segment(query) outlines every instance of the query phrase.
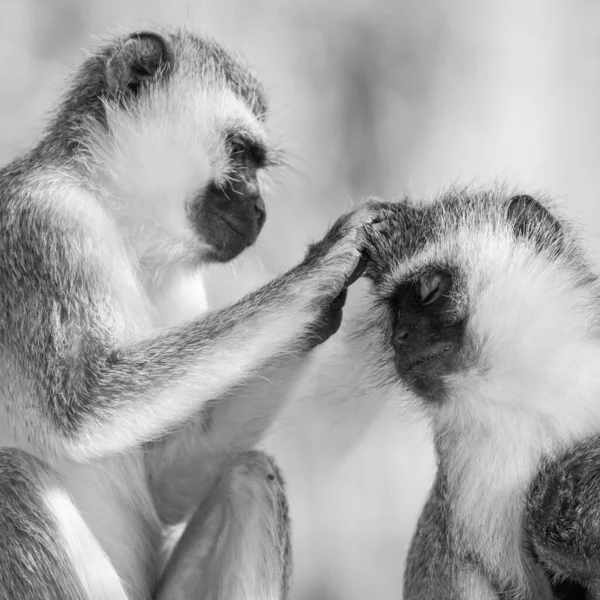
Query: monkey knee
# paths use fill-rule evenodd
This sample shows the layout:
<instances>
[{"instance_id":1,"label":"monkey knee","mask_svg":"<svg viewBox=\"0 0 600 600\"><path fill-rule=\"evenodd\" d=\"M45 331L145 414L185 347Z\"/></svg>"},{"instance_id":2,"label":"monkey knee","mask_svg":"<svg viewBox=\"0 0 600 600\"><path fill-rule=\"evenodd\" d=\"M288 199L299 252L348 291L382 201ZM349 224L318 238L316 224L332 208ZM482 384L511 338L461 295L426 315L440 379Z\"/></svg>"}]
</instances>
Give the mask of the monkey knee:
<instances>
[{"instance_id":1,"label":"monkey knee","mask_svg":"<svg viewBox=\"0 0 600 600\"><path fill-rule=\"evenodd\" d=\"M239 535L248 539L265 541L275 551L281 552L281 560L286 560L290 552L290 526L289 511L283 475L272 457L260 451L248 451L238 456L228 467L221 482L223 497L227 498L227 502L234 517L242 524L237 531ZM272 559L278 560L273 554Z\"/></svg>"},{"instance_id":2,"label":"monkey knee","mask_svg":"<svg viewBox=\"0 0 600 600\"><path fill-rule=\"evenodd\" d=\"M261 451L255 450L251 450L242 453L235 457L229 464L225 471L225 476L232 484L237 485L258 484L260 488L262 483L266 491L281 490L285 489L285 482L282 474L273 457Z\"/></svg>"},{"instance_id":3,"label":"monkey knee","mask_svg":"<svg viewBox=\"0 0 600 600\"><path fill-rule=\"evenodd\" d=\"M265 453L258 451L251 451L241 454L231 467L229 475L234 493L232 500L236 507L235 511L245 525L239 529L239 538L255 557L253 561L253 574L246 574L250 579L255 578L253 587L261 592L261 597L270 597L284 600L288 597L292 571L291 528L284 478L274 459Z\"/></svg>"},{"instance_id":4,"label":"monkey knee","mask_svg":"<svg viewBox=\"0 0 600 600\"><path fill-rule=\"evenodd\" d=\"M274 460L263 452L249 451L236 456L226 467L218 483L193 516L174 549L156 592L156 598L174 600L192 597L208 597L220 600L243 598L266 598L280 600L287 599L291 574L290 529L283 477Z\"/></svg>"}]
</instances>

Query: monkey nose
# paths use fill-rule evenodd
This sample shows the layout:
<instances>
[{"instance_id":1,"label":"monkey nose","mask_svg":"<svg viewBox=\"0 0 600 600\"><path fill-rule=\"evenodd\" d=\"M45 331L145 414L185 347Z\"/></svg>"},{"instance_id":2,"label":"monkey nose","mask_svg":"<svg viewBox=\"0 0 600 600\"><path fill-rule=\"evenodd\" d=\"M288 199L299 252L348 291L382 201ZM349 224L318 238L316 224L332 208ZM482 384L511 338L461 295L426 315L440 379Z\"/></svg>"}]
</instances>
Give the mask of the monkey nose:
<instances>
[{"instance_id":1,"label":"monkey nose","mask_svg":"<svg viewBox=\"0 0 600 600\"><path fill-rule=\"evenodd\" d=\"M256 206L255 208L256 214L256 218L258 226L261 227L263 226L266 220L266 212L263 208Z\"/></svg>"},{"instance_id":2,"label":"monkey nose","mask_svg":"<svg viewBox=\"0 0 600 600\"><path fill-rule=\"evenodd\" d=\"M264 202L259 195L255 202L254 208L256 215L256 221L259 228L263 226L266 220L266 211L265 207Z\"/></svg>"},{"instance_id":3,"label":"monkey nose","mask_svg":"<svg viewBox=\"0 0 600 600\"><path fill-rule=\"evenodd\" d=\"M401 345L405 343L409 337L409 331L407 326L401 326L395 329L394 336L394 345Z\"/></svg>"}]
</instances>

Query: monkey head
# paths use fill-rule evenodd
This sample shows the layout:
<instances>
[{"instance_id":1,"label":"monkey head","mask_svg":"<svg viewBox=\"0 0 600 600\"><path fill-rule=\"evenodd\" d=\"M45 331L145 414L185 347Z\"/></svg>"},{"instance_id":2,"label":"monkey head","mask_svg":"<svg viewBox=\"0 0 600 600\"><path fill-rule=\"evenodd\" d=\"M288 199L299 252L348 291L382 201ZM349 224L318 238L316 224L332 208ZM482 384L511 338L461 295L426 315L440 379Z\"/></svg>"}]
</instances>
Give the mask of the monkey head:
<instances>
[{"instance_id":1,"label":"monkey head","mask_svg":"<svg viewBox=\"0 0 600 600\"><path fill-rule=\"evenodd\" d=\"M274 164L275 152L268 141L265 125L267 106L263 88L253 71L243 60L230 54L218 44L184 30L141 32L125 35L109 42L86 60L74 79L39 151L48 153L54 163L78 169L87 175L94 188L101 187L118 224L128 235L143 265L157 267L163 263L228 262L255 242L265 222L266 212L261 190L261 180L266 168Z\"/></svg>"},{"instance_id":2,"label":"monkey head","mask_svg":"<svg viewBox=\"0 0 600 600\"><path fill-rule=\"evenodd\" d=\"M367 327L381 331L382 351L388 353L393 369L386 376L398 378L431 407L468 402L470 398L481 407L486 403L486 385L495 385L494 401L539 403L542 412L556 401L552 385L558 385L565 368L575 362L567 350L590 334L590 319L597 297L596 279L566 224L547 208L544 201L498 189L486 191L464 189L451 191L432 203L421 204L406 200L382 205L381 217L368 233L369 262L365 275L371 280L375 301ZM527 378L542 378L547 385L547 397L526 398Z\"/></svg>"}]
</instances>

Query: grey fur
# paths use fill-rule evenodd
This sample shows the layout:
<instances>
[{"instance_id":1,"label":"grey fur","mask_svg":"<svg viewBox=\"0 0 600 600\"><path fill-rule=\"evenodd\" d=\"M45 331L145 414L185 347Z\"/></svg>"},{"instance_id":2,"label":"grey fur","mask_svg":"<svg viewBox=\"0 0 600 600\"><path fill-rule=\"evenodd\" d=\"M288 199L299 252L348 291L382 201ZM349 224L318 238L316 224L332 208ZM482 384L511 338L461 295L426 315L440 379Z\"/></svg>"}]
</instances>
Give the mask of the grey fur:
<instances>
[{"instance_id":1,"label":"grey fur","mask_svg":"<svg viewBox=\"0 0 600 600\"><path fill-rule=\"evenodd\" d=\"M234 56L218 43L208 38L199 36L185 29L165 30L160 31L128 33L109 41L94 51L73 74L69 88L65 92L63 100L55 112L40 143L33 151L31 158L35 161L79 161L84 168L89 160L95 153L93 148L88 147L89 139L85 134L91 118L105 124L105 103L122 103L125 99L125 91L111 84L107 74L107 68L112 60L132 37L136 38L145 34L163 37L166 45L164 60L149 80L153 83L166 83L174 70L186 70L190 77L200 78L208 84L223 83L239 95L260 120L266 119L268 106L264 88L253 69L241 56ZM21 158L12 166L18 168Z\"/></svg>"},{"instance_id":2,"label":"grey fur","mask_svg":"<svg viewBox=\"0 0 600 600\"><path fill-rule=\"evenodd\" d=\"M481 554L455 519L457 501L454 449L458 435L471 436L469 431L457 433L450 426L433 425L438 468L434 485L417 525L406 565L403 596L405 600L533 600L598 598L600 587L599 519L598 438L583 443L557 458L546 450L531 489L520 492L527 499L523 507L520 554L521 576L512 579L507 565ZM455 188L431 203L421 203L404 198L397 203L380 203L380 221L369 227L367 250L370 260L365 273L373 283L375 304L359 335L367 333L374 339L389 366L379 367L383 383L390 384L399 377L392 367L396 323L404 317L394 303L399 288L431 269L451 272L454 281L447 305L448 317L463 325L452 359L442 358L452 371L468 370L484 379L489 370L482 347L486 340L472 338L468 333L471 304L469 293L479 293L467 284L470 276L464 260L471 235L484 230L487 237L511 235L517 251L522 243L532 257L541 256L540 268L557 268L569 273L569 287L581 291L589 336L598 336L598 278L575 234L567 222L560 218L545 199L519 195L504 187L491 189ZM417 396L435 423L437 414L447 402L458 401L446 397L446 371L441 375L435 387L424 389L408 377L404 382ZM470 451L478 452L475 442Z\"/></svg>"},{"instance_id":3,"label":"grey fur","mask_svg":"<svg viewBox=\"0 0 600 600\"><path fill-rule=\"evenodd\" d=\"M519 196L505 186L478 189L466 186L453 188L443 194L433 202L403 197L396 202L379 202L381 227L374 226L370 230L370 241L369 250L371 265L366 273L376 284L380 284L395 265L401 264L428 246L433 246L453 232L462 224L468 224L474 228L489 225L499 230L508 226L513 229L516 238L522 238L538 247L540 251L569 261L575 271L580 270L584 281L590 276L591 268L586 256L568 222L553 215L549 218L546 212L533 207L521 206L519 210L511 210L511 199L525 196ZM555 210L550 200L539 195L535 200L536 204Z\"/></svg>"},{"instance_id":4,"label":"grey fur","mask_svg":"<svg viewBox=\"0 0 600 600\"><path fill-rule=\"evenodd\" d=\"M58 474L30 455L14 448L2 448L0 452L0 552L1 561L0 576L0 597L4 600L80 600L85 594L79 581L74 575L69 555L56 541L58 537L57 525L44 502L43 493L49 489L60 487Z\"/></svg>"},{"instance_id":5,"label":"grey fur","mask_svg":"<svg viewBox=\"0 0 600 600\"><path fill-rule=\"evenodd\" d=\"M245 576L234 569L223 569L222 565L236 564L231 560L223 559L219 554L235 552L245 543L247 534L255 536L257 532L251 528L246 534L244 526L256 519L268 518L260 532L263 537L256 544L269 543L281 553L276 573L262 572L256 574L269 584L261 591L265 597L273 595L284 600L289 597L292 568L291 526L283 476L272 458L261 452L251 451L242 454L225 467L216 486L197 511L172 554L156 592L156 600L183 600L196 596L210 600L217 589L225 597L233 595L238 586L243 588L245 584L236 578ZM222 527L216 530L217 535L206 526L216 518L221 521ZM270 565L257 562L257 568L268 569ZM231 493L237 488L243 488L244 494ZM207 546L211 552L206 553Z\"/></svg>"},{"instance_id":6,"label":"grey fur","mask_svg":"<svg viewBox=\"0 0 600 600\"><path fill-rule=\"evenodd\" d=\"M557 597L566 600L595 600L600 598L600 437L593 437L582 442L555 457L546 457L528 493L525 526L530 537L533 551L557 589Z\"/></svg>"},{"instance_id":7,"label":"grey fur","mask_svg":"<svg viewBox=\"0 0 600 600\"><path fill-rule=\"evenodd\" d=\"M224 599L219 581L239 568L241 585L229 600L252 598L263 587L276 590L269 600L287 597L290 571L289 522L283 484L271 459L245 453L263 436L309 350L337 330L345 290L359 261L364 227L375 211L366 205L342 217L321 242L313 246L299 265L231 306L156 332L151 323L150 295L144 287L155 275L132 249L133 241L110 229L112 192L101 175L98 144L112 140L107 111L130 111L173 80L222 93L232 92L250 109L254 125L265 119L266 105L263 90L252 70L215 43L183 30L127 34L106 44L84 62L38 146L0 171L0 443L19 446L17 453L0 452L0 504L6 529L0 530L0 596L10 598L83 598L81 577L90 577L93 597L118 598L148 599L159 575L163 549L159 546L164 524L185 523L209 497L213 512L244 505L244 485L254 486L262 499L247 508L249 522L224 521L219 531L207 533L201 522L195 531L200 538L229 531L222 559L199 564L204 597ZM54 472L65 487L56 486L67 515L81 510L91 531L81 532L112 585L68 566L80 560L52 530L52 521L67 518L40 510L38 499ZM259 205L253 179L257 169L268 164L268 146L254 147L251 168L246 158L236 173L229 170L211 193L227 193L228 180L249 175L247 216ZM226 545L253 534L267 542L252 555ZM118 543L97 544L94 535L109 542L115 536L128 546L124 563L109 565L104 554L123 552ZM103 502L121 511L116 529L107 531ZM190 269L211 258L207 254L183 262ZM245 247L253 242L265 218L245 237ZM265 463L276 475L274 482L260 477ZM219 131L217 136L226 148L230 131ZM131 526L134 539L121 540ZM254 568L271 581L253 577ZM257 467L243 470L251 458ZM204 203L203 192L191 200ZM212 580L219 589L205 589ZM122 587L116 575L127 578ZM39 457L30 460L23 450Z\"/></svg>"}]
</instances>

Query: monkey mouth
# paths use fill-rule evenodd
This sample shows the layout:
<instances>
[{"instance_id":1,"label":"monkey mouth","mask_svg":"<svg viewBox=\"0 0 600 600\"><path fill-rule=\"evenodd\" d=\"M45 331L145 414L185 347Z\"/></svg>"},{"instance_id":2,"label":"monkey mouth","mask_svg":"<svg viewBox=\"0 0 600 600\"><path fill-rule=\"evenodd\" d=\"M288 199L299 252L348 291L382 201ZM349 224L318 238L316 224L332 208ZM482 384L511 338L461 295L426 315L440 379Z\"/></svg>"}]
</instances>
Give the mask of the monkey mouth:
<instances>
[{"instance_id":1,"label":"monkey mouth","mask_svg":"<svg viewBox=\"0 0 600 600\"><path fill-rule=\"evenodd\" d=\"M235 258L242 252L253 244L258 236L256 232L246 227L233 219L220 216L218 235L213 234L208 240L212 248L210 256L210 260L218 262L227 262Z\"/></svg>"},{"instance_id":2,"label":"monkey mouth","mask_svg":"<svg viewBox=\"0 0 600 600\"><path fill-rule=\"evenodd\" d=\"M407 367L407 371L409 371L420 365L433 361L437 359L446 353L451 349L450 345L440 348L434 352L418 357L408 363Z\"/></svg>"},{"instance_id":3,"label":"monkey mouth","mask_svg":"<svg viewBox=\"0 0 600 600\"><path fill-rule=\"evenodd\" d=\"M232 219L221 215L221 222L225 224L232 232L240 238L246 240L250 240L252 236L246 231L244 227L237 223Z\"/></svg>"}]
</instances>

